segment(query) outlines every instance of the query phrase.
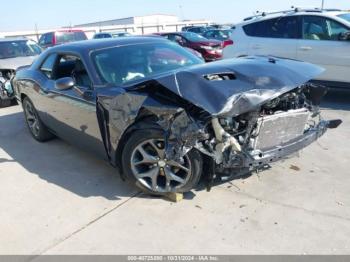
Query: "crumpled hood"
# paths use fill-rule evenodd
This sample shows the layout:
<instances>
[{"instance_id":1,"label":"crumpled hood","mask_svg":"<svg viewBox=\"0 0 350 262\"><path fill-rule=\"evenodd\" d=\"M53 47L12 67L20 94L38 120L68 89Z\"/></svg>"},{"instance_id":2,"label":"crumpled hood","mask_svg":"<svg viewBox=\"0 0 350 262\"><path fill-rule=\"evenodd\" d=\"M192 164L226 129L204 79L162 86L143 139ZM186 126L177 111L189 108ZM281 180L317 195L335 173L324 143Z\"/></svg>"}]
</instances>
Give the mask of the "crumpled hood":
<instances>
[{"instance_id":1,"label":"crumpled hood","mask_svg":"<svg viewBox=\"0 0 350 262\"><path fill-rule=\"evenodd\" d=\"M185 68L171 74L154 79L163 86L186 100L203 109L214 116L221 115L231 115L236 116L253 110L265 103L304 84L310 80L321 74L324 70L317 66L299 61L272 57L254 56L242 58L225 60L208 64ZM223 74L227 76L228 80L217 81L209 80L207 75Z\"/></svg>"},{"instance_id":2,"label":"crumpled hood","mask_svg":"<svg viewBox=\"0 0 350 262\"><path fill-rule=\"evenodd\" d=\"M38 56L30 56L26 57L19 57L4 59L0 59L0 69L8 69L15 70L20 67L23 66L27 66L32 64L33 62L37 57Z\"/></svg>"}]
</instances>

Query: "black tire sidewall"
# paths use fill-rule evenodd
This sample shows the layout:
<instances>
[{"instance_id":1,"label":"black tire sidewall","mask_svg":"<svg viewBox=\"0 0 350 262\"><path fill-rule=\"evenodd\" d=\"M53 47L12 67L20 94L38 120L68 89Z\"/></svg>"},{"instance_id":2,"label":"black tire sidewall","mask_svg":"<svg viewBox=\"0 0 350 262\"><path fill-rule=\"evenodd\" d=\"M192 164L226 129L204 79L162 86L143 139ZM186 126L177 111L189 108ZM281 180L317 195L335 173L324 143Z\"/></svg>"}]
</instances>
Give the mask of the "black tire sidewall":
<instances>
[{"instance_id":1,"label":"black tire sidewall","mask_svg":"<svg viewBox=\"0 0 350 262\"><path fill-rule=\"evenodd\" d=\"M0 98L0 108L8 107L12 105L12 100L7 99L5 100Z\"/></svg>"},{"instance_id":2,"label":"black tire sidewall","mask_svg":"<svg viewBox=\"0 0 350 262\"><path fill-rule=\"evenodd\" d=\"M157 195L163 195L168 193L155 192L145 187L140 183L138 182L131 169L131 164L132 153L137 146L141 143L149 139L164 138L164 132L160 129L146 129L144 130L139 130L132 133L125 145L122 154L122 171L125 177L130 183L139 187L143 191L150 194ZM186 184L175 192L168 192L171 193L183 193L191 191L198 183L200 179L202 172L202 157L199 151L192 149L187 155L191 163L192 171L191 177Z\"/></svg>"},{"instance_id":3,"label":"black tire sidewall","mask_svg":"<svg viewBox=\"0 0 350 262\"><path fill-rule=\"evenodd\" d=\"M42 122L38 114L36 109L31 101L27 96L26 98L24 98L22 103L23 105L23 109L25 116L25 121L30 133L34 139L40 142L44 142L49 140L53 138L53 136ZM30 104L33 110L33 112L36 116L38 120L39 129L39 133L38 136L35 136L29 126L26 115L27 113L25 108L26 104Z\"/></svg>"}]
</instances>

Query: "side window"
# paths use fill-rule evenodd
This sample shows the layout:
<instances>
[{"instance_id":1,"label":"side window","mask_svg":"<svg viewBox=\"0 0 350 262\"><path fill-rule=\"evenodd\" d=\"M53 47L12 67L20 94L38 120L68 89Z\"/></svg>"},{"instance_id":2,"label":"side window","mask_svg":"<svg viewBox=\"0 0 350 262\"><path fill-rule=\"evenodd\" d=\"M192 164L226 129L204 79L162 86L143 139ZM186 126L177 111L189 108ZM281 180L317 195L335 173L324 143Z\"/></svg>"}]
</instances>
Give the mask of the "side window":
<instances>
[{"instance_id":1,"label":"side window","mask_svg":"<svg viewBox=\"0 0 350 262\"><path fill-rule=\"evenodd\" d=\"M277 38L294 39L298 38L298 21L297 17L291 16L293 17L284 17L267 20L246 25L243 28L245 32L248 36L260 37L273 38Z\"/></svg>"},{"instance_id":2,"label":"side window","mask_svg":"<svg viewBox=\"0 0 350 262\"><path fill-rule=\"evenodd\" d=\"M54 43L55 33L49 33L47 37L47 38L48 43L46 44L53 44Z\"/></svg>"},{"instance_id":3,"label":"side window","mask_svg":"<svg viewBox=\"0 0 350 262\"><path fill-rule=\"evenodd\" d=\"M339 35L350 31L350 29L339 23L333 20L328 20L328 24L330 35L331 40L339 40Z\"/></svg>"},{"instance_id":4,"label":"side window","mask_svg":"<svg viewBox=\"0 0 350 262\"><path fill-rule=\"evenodd\" d=\"M175 35L169 34L171 35L166 35L166 38L171 41L176 42L176 38Z\"/></svg>"},{"instance_id":5,"label":"side window","mask_svg":"<svg viewBox=\"0 0 350 262\"><path fill-rule=\"evenodd\" d=\"M42 65L40 69L49 79L53 79L53 70L57 59L57 55L56 54L52 54L48 56Z\"/></svg>"},{"instance_id":6,"label":"side window","mask_svg":"<svg viewBox=\"0 0 350 262\"><path fill-rule=\"evenodd\" d=\"M293 16L291 17L285 17L273 20L272 21L270 29L271 37L276 38L281 38L294 39L298 38L298 21L297 17Z\"/></svg>"},{"instance_id":7,"label":"side window","mask_svg":"<svg viewBox=\"0 0 350 262\"><path fill-rule=\"evenodd\" d=\"M200 28L192 28L189 30L188 31L196 33L200 33L201 32Z\"/></svg>"},{"instance_id":8,"label":"side window","mask_svg":"<svg viewBox=\"0 0 350 262\"><path fill-rule=\"evenodd\" d=\"M318 16L307 16L303 17L303 39L312 40L330 40L330 36L328 30L327 21L325 18Z\"/></svg>"},{"instance_id":9,"label":"side window","mask_svg":"<svg viewBox=\"0 0 350 262\"><path fill-rule=\"evenodd\" d=\"M55 69L55 74L54 79L58 79L66 77L72 77L75 81L76 85L80 87L91 87L92 85L87 71L82 61L79 57L71 55L61 55L59 58L59 63L58 61L57 66Z\"/></svg>"},{"instance_id":10,"label":"side window","mask_svg":"<svg viewBox=\"0 0 350 262\"><path fill-rule=\"evenodd\" d=\"M303 39L312 40L321 40L335 41L339 40L339 35L342 33L348 32L349 28L331 19L326 18L318 16L304 16L303 19Z\"/></svg>"},{"instance_id":11,"label":"side window","mask_svg":"<svg viewBox=\"0 0 350 262\"><path fill-rule=\"evenodd\" d=\"M40 37L39 42L39 44L42 45L46 44L45 43L46 34L44 34Z\"/></svg>"},{"instance_id":12,"label":"side window","mask_svg":"<svg viewBox=\"0 0 350 262\"><path fill-rule=\"evenodd\" d=\"M215 32L213 31L209 31L205 33L204 36L208 38L215 37L216 37Z\"/></svg>"},{"instance_id":13,"label":"side window","mask_svg":"<svg viewBox=\"0 0 350 262\"><path fill-rule=\"evenodd\" d=\"M51 33L45 33L47 34L43 34L40 39L39 42L40 45L49 45L53 43L53 35L55 34Z\"/></svg>"}]
</instances>

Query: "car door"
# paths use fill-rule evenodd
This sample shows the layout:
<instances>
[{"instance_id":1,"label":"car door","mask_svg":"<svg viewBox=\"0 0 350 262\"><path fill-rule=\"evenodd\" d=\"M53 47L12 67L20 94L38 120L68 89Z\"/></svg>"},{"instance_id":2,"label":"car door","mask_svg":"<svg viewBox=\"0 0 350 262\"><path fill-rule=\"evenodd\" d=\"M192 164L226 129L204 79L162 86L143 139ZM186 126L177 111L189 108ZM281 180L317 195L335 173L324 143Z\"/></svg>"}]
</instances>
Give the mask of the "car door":
<instances>
[{"instance_id":1,"label":"car door","mask_svg":"<svg viewBox=\"0 0 350 262\"><path fill-rule=\"evenodd\" d=\"M350 31L350 28L330 18L319 16L313 16L309 15L302 17L302 39L298 41L298 52L297 50L298 59L318 65L326 69L326 71L317 79L320 80L342 82L350 83L350 76L349 72L350 68L350 41L339 40L339 34Z\"/></svg>"},{"instance_id":2,"label":"car door","mask_svg":"<svg viewBox=\"0 0 350 262\"><path fill-rule=\"evenodd\" d=\"M96 113L96 90L94 90L87 70L83 62L79 56L68 54L59 54L54 67L48 78L47 88L45 96L47 99L45 107L46 113L48 118L47 123L48 127L54 131L58 136L65 140L97 155L106 159L106 154L101 136ZM75 83L73 87L65 90L56 88L57 81L65 77L69 77L73 78Z\"/></svg>"},{"instance_id":3,"label":"car door","mask_svg":"<svg viewBox=\"0 0 350 262\"><path fill-rule=\"evenodd\" d=\"M289 16L285 17L281 17L262 21L246 25L243 29L250 39L249 40L249 55L269 55L293 59L296 59L297 55L297 48L298 38L300 34L298 24L298 17L294 16Z\"/></svg>"}]
</instances>

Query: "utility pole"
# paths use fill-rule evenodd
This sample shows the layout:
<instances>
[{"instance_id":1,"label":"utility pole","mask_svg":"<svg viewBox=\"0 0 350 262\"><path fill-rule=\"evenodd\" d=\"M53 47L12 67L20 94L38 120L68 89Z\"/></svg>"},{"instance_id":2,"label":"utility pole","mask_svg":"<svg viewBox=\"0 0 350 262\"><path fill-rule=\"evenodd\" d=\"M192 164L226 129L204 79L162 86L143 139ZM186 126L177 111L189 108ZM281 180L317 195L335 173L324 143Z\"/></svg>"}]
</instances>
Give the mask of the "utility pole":
<instances>
[{"instance_id":1,"label":"utility pole","mask_svg":"<svg viewBox=\"0 0 350 262\"><path fill-rule=\"evenodd\" d=\"M37 23L35 23L35 33L37 41L38 43L39 41L39 36Z\"/></svg>"},{"instance_id":2,"label":"utility pole","mask_svg":"<svg viewBox=\"0 0 350 262\"><path fill-rule=\"evenodd\" d=\"M324 8L324 6L325 0L322 0L322 3L321 10L325 9Z\"/></svg>"}]
</instances>

